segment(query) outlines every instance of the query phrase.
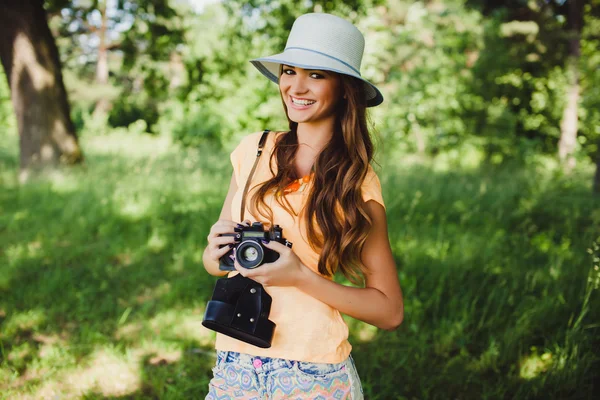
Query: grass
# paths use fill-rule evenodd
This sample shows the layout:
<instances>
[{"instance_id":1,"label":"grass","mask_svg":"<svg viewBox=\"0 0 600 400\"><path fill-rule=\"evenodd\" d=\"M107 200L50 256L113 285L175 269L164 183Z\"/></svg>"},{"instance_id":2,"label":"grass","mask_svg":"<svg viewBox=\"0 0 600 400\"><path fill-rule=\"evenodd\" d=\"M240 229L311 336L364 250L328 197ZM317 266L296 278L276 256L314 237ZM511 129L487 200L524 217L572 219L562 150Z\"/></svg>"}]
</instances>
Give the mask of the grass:
<instances>
[{"instance_id":1,"label":"grass","mask_svg":"<svg viewBox=\"0 0 600 400\"><path fill-rule=\"evenodd\" d=\"M214 359L214 335L200 326L205 302L210 298L215 279L205 273L200 261L207 233L219 214L230 173L227 154L216 149L180 150L163 138L115 134L82 138L87 162L86 167L53 172L22 187L16 184L17 155L16 138L10 136L0 144L0 399L72 398L181 399L205 397ZM591 171L584 167L565 177L550 163L538 161L524 165L488 166L449 154L430 160L387 156L380 173L387 205L390 236L405 297L405 323L395 332L379 331L359 321L348 319L355 357L367 399L597 399L600 374L600 313L598 293L598 239L600 235L600 202L590 194Z\"/></svg>"}]
</instances>

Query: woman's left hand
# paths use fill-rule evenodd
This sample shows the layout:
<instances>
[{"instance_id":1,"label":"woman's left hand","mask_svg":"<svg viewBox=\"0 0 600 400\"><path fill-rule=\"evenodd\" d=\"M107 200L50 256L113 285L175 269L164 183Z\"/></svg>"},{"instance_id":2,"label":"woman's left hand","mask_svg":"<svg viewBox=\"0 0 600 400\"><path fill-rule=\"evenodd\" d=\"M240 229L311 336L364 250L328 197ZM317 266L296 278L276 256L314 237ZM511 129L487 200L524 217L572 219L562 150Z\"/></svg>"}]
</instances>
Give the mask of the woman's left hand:
<instances>
[{"instance_id":1,"label":"woman's left hand","mask_svg":"<svg viewBox=\"0 0 600 400\"><path fill-rule=\"evenodd\" d=\"M275 261L271 263L266 263L254 269L247 269L243 267L235 260L234 264L237 271L243 276L251 279L265 286L297 286L300 282L303 276L305 267L297 255L288 247L276 241L271 241L267 243L263 241L262 245L280 254L280 257Z\"/></svg>"}]
</instances>

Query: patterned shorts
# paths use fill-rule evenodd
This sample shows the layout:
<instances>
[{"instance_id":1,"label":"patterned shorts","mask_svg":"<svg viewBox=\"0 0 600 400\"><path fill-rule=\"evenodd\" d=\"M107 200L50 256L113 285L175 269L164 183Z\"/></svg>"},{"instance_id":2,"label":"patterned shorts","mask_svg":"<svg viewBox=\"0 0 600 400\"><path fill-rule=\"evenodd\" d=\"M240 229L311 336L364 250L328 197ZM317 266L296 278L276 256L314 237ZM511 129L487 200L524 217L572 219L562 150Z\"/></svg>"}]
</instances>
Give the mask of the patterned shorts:
<instances>
[{"instance_id":1,"label":"patterned shorts","mask_svg":"<svg viewBox=\"0 0 600 400\"><path fill-rule=\"evenodd\" d=\"M261 357L227 351L217 351L217 360L216 365L213 369L213 377L209 384L209 392L205 400L227 400L231 399L250 400L278 400L282 399L305 400L326 400L333 399L362 400L363 396L361 384L353 361L351 357L340 363L333 364L302 362L277 358Z\"/></svg>"}]
</instances>

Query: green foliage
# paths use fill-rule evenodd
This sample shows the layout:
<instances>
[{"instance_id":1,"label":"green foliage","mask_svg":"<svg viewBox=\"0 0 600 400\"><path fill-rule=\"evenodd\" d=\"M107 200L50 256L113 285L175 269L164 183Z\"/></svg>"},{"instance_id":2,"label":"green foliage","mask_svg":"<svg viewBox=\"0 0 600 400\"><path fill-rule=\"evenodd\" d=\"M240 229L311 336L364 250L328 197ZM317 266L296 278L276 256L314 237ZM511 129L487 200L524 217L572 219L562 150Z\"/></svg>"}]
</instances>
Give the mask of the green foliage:
<instances>
[{"instance_id":1,"label":"green foliage","mask_svg":"<svg viewBox=\"0 0 600 400\"><path fill-rule=\"evenodd\" d=\"M597 35L600 30L600 15L592 15L592 7L600 8L600 1L596 0L591 2L585 6L584 29L582 33L581 48L581 68L582 74L581 85L582 99L580 113L580 118L581 122L580 127L581 135L578 139L585 152L597 158L600 144L600 53L598 50L600 47L600 37Z\"/></svg>"},{"instance_id":2,"label":"green foliage","mask_svg":"<svg viewBox=\"0 0 600 400\"><path fill-rule=\"evenodd\" d=\"M109 27L115 51L110 53L110 88L87 90L94 73L94 47L74 39L73 26L81 28L87 38L93 36L85 26L92 24L91 14L98 5L94 2L77 4L63 1L48 3L50 10L62 9L61 21L53 20L57 30L62 34L58 39L72 82L78 82L73 91L74 114L80 125L84 114L91 113L98 98L110 99L112 106L108 121L111 126L126 126L139 119L145 119L149 132L168 134L184 145L197 146L203 142L228 143L247 133L264 129L285 129L287 124L278 96L277 86L265 80L248 62L252 58L281 51L294 19L305 12L331 12L353 21L366 36L366 48L362 69L365 76L381 88L386 100L383 106L371 111L378 131L387 143L409 151L433 154L470 142L482 147L488 159L494 162L528 158L538 153L555 154L566 101L568 41L572 36L567 4L559 2L475 2L464 0L429 2L397 0L329 1L226 1L206 6L201 14L195 15L184 2L172 3L161 1L120 2L111 15ZM583 9L582 51L579 64L581 88L579 143L580 157L595 156L598 145L598 54L597 31L600 6L597 0L587 3Z\"/></svg>"},{"instance_id":3,"label":"green foliage","mask_svg":"<svg viewBox=\"0 0 600 400\"><path fill-rule=\"evenodd\" d=\"M19 187L15 175L5 175L17 160L17 141L0 141L0 208L0 391L5 398L79 397L84 398L204 398L214 362L214 334L200 327L204 308L216 280L203 270L201 260L208 230L218 217L230 174L227 152L206 144L194 149L173 145L167 136L148 136L133 125L127 133L117 130L99 135L83 135L82 144L87 150L87 168L59 170ZM539 398L590 399L600 357L597 343L600 315L597 266L600 213L589 188L591 167L584 163L571 176L562 176L556 161L539 156L529 165L482 166L479 147L461 147L459 152L442 153L433 160L398 153L382 161L381 177L388 215L390 239L404 293L406 318L398 331L384 332L348 318L354 355L367 398L384 400L399 398Z\"/></svg>"},{"instance_id":4,"label":"green foliage","mask_svg":"<svg viewBox=\"0 0 600 400\"><path fill-rule=\"evenodd\" d=\"M9 88L7 82L6 76L2 70L0 70L0 125L2 128L0 131L0 139L4 138L12 133L16 134L17 130L15 116L13 111Z\"/></svg>"},{"instance_id":5,"label":"green foliage","mask_svg":"<svg viewBox=\"0 0 600 400\"><path fill-rule=\"evenodd\" d=\"M485 48L474 67L474 90L484 108L471 110L474 124L479 126L481 134L490 138L488 148L490 153L497 153L510 156L515 154L523 140L535 140L537 145L535 150L554 153L560 134L560 122L565 104L564 100L567 83L563 67L552 65L552 60L547 59L547 44L542 43L541 33L538 23L531 21L527 23L505 22L508 16L499 12L485 26Z\"/></svg>"},{"instance_id":6,"label":"green foliage","mask_svg":"<svg viewBox=\"0 0 600 400\"><path fill-rule=\"evenodd\" d=\"M404 2L394 2L394 6L401 3L401 7L377 9L375 16L384 24L366 27L366 31L376 30L386 32L381 34L385 38L372 38L371 45L384 39L384 45L376 54L372 62L385 72L382 84L388 106L383 118L382 134L387 140L405 142L408 149L435 152L454 145L471 129L466 124L464 106L478 101L469 88L472 78L468 58L481 47L481 17L478 13L467 10L461 5L454 2L435 8L419 2L410 5Z\"/></svg>"},{"instance_id":7,"label":"green foliage","mask_svg":"<svg viewBox=\"0 0 600 400\"><path fill-rule=\"evenodd\" d=\"M224 132L223 131L227 124L221 117L220 113L216 110L210 110L205 106L195 106L192 104L190 108L185 108L179 103L174 103L170 109L166 110L165 118L163 118L163 123L171 125L165 125L160 129L172 133L172 138L185 146L192 146L197 147L207 143L220 144Z\"/></svg>"},{"instance_id":8,"label":"green foliage","mask_svg":"<svg viewBox=\"0 0 600 400\"><path fill-rule=\"evenodd\" d=\"M113 127L126 126L139 119L145 119L149 132L154 132L153 127L159 117L160 103L166 101L173 93L171 82L174 74L172 61L182 43L184 32L184 16L190 11L186 4L175 3L169 0L117 1L58 0L46 2L46 7L51 13L50 24L58 34L57 41L67 75L66 83L71 85L71 98L74 104L72 108L77 123L81 124L84 115L91 112L98 101L105 100L109 102L110 115L107 121ZM101 30L100 16L102 9L106 9L107 23L106 43L110 73L108 83L95 83L96 63L99 56L98 34Z\"/></svg>"},{"instance_id":9,"label":"green foliage","mask_svg":"<svg viewBox=\"0 0 600 400\"><path fill-rule=\"evenodd\" d=\"M157 122L159 117L158 106L156 102L150 100L147 95L142 95L140 96L122 96L112 103L112 108L109 114L108 121L112 127L118 127L126 126L138 120L143 120L148 128ZM151 132L149 128L147 132Z\"/></svg>"}]
</instances>

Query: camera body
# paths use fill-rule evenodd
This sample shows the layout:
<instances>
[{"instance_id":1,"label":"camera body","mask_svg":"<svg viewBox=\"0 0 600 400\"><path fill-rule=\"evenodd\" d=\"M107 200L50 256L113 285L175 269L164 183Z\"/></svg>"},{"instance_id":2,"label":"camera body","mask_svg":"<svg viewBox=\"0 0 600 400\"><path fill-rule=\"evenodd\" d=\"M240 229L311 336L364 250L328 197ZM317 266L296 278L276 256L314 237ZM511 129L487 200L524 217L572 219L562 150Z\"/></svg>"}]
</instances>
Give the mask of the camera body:
<instances>
[{"instance_id":1,"label":"camera body","mask_svg":"<svg viewBox=\"0 0 600 400\"><path fill-rule=\"evenodd\" d=\"M232 234L224 234L220 236L235 236L235 246L226 254L220 258L219 269L223 271L235 271L234 262L231 256L234 254L236 259L241 266L248 269L253 269L258 267L265 263L275 262L279 257L279 253L263 246L262 241L276 241L290 248L293 244L283 237L282 228L278 225L274 225L270 229L265 231L262 222L255 222L250 226L244 226L240 228L236 228L236 232Z\"/></svg>"}]
</instances>

